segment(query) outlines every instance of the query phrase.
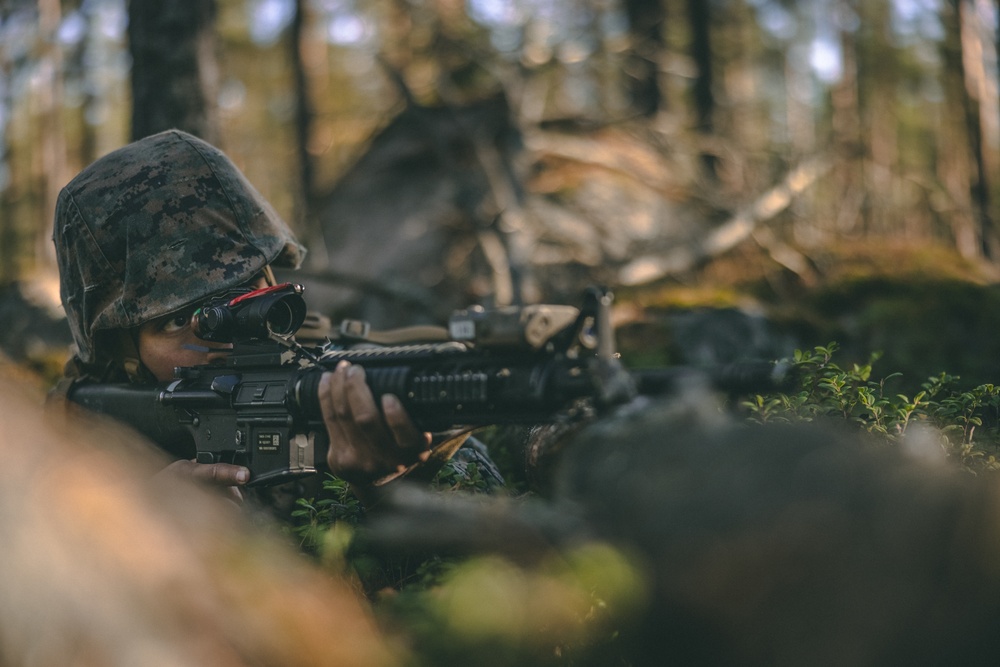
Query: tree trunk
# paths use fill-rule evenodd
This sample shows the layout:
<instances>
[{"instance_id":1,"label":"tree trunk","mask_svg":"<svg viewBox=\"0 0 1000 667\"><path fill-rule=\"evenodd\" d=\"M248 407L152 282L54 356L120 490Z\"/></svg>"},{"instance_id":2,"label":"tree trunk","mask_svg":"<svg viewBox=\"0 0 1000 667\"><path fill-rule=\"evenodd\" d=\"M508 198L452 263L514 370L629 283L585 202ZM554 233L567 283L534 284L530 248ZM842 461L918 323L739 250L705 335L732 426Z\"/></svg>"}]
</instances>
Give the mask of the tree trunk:
<instances>
[{"instance_id":1,"label":"tree trunk","mask_svg":"<svg viewBox=\"0 0 1000 667\"><path fill-rule=\"evenodd\" d=\"M631 40L631 47L625 61L625 86L631 109L640 116L653 117L660 111L664 101L659 79L660 73L660 63L665 44L664 34L665 8L662 0L625 0L625 8L629 23L629 32Z\"/></svg>"},{"instance_id":2,"label":"tree trunk","mask_svg":"<svg viewBox=\"0 0 1000 667\"><path fill-rule=\"evenodd\" d=\"M303 29L306 22L307 3L303 0L296 0L294 16L289 32L289 47L296 102L295 117L295 131L299 173L299 186L294 198L294 217L299 225L307 230L311 248L319 247L322 243L322 234L314 221L314 206L316 189L314 165L309 150L309 146L314 115L309 90L309 80L303 55Z\"/></svg>"},{"instance_id":3,"label":"tree trunk","mask_svg":"<svg viewBox=\"0 0 1000 667\"><path fill-rule=\"evenodd\" d=\"M831 209L834 213L826 224L832 223L832 234L840 235L853 233L864 226L863 213L865 190L863 174L863 144L861 136L861 120L856 32L842 29L840 33L841 51L843 55L843 70L840 80L833 85L830 91L832 144L837 157L836 184L832 194ZM846 13L854 11L854 4L849 0L841 0L842 10Z\"/></svg>"},{"instance_id":4,"label":"tree trunk","mask_svg":"<svg viewBox=\"0 0 1000 667\"><path fill-rule=\"evenodd\" d=\"M173 128L181 129L213 143L219 143L217 107L218 73L214 27L216 0L133 0L129 4L129 46L133 61L132 68L133 113L132 140Z\"/></svg>"},{"instance_id":5,"label":"tree trunk","mask_svg":"<svg viewBox=\"0 0 1000 667\"><path fill-rule=\"evenodd\" d=\"M997 235L991 218L989 180L980 108L986 104L982 97L986 89L983 62L983 47L980 36L977 13L967 0L954 0L959 25L962 48L962 71L964 84L962 101L972 166L973 180L971 184L971 197L979 227L983 257L995 260L1000 252Z\"/></svg>"},{"instance_id":6,"label":"tree trunk","mask_svg":"<svg viewBox=\"0 0 1000 667\"><path fill-rule=\"evenodd\" d=\"M951 102L948 106L953 116L949 119L950 137L942 136L942 163L947 165L940 175L946 189L957 205L952 224L958 250L963 256L971 258L981 257L987 244L978 210L976 165L977 157L970 151L976 151L978 128L973 130L969 116L970 101L966 85L965 67L963 60L962 0L950 0L942 9L942 21L945 27L945 38L942 48L944 64L945 98Z\"/></svg>"},{"instance_id":7,"label":"tree trunk","mask_svg":"<svg viewBox=\"0 0 1000 667\"><path fill-rule=\"evenodd\" d=\"M63 95L63 61L61 47L54 41L62 18L61 4L56 0L39 1L39 28L46 43L44 57L51 65L45 84L40 90L40 102L42 125L42 134L40 142L41 165L44 182L44 209L42 218L38 222L38 232L35 238L35 256L37 267L55 267L55 252L51 241L53 220L59 191L69 179L66 173L66 144L62 129Z\"/></svg>"},{"instance_id":8,"label":"tree trunk","mask_svg":"<svg viewBox=\"0 0 1000 667\"><path fill-rule=\"evenodd\" d=\"M710 22L710 4L702 0L688 0L687 6L691 32L690 53L697 69L693 90L693 98L696 115L696 131L704 136L710 136L714 131L714 121L715 101L713 91L713 76ZM707 175L714 180L716 176L716 165L717 159L714 153L705 150L701 157L703 166Z\"/></svg>"},{"instance_id":9,"label":"tree trunk","mask_svg":"<svg viewBox=\"0 0 1000 667\"><path fill-rule=\"evenodd\" d=\"M898 109L895 89L900 74L896 49L889 40L891 15L888 2L871 3L857 2L862 26L858 42L858 57L859 95L863 142L867 147L864 178L867 197L866 208L866 231L873 234L894 235L899 231L895 228L895 180L898 169L897 120Z\"/></svg>"},{"instance_id":10,"label":"tree trunk","mask_svg":"<svg viewBox=\"0 0 1000 667\"><path fill-rule=\"evenodd\" d=\"M16 268L21 251L16 230L17 218L14 214L13 192L14 182L12 167L13 156L11 149L11 139L6 127L0 127L0 180L0 217L0 285L4 285L17 278ZM13 96L8 85L0 88L0 109L9 110L13 107ZM0 76L5 80L10 80L10 74L13 69L8 60L4 59L0 63ZM4 18L2 9L0 9L0 21ZM8 123L5 117L3 122Z\"/></svg>"}]
</instances>

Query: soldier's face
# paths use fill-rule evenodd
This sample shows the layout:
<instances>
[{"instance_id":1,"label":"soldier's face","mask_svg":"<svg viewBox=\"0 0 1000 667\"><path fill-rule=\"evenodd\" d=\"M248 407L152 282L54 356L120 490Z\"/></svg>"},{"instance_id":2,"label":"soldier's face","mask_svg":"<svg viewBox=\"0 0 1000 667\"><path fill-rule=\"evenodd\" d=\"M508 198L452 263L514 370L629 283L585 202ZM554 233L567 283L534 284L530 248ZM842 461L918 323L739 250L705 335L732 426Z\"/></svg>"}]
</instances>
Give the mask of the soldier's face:
<instances>
[{"instance_id":1,"label":"soldier's face","mask_svg":"<svg viewBox=\"0 0 1000 667\"><path fill-rule=\"evenodd\" d=\"M138 332L138 350L141 361L159 381L173 380L175 367L202 365L223 362L232 348L231 344L206 341L197 337L190 323L195 307L191 307L147 322L140 326ZM262 288L267 286L267 280L262 276L248 285L254 288Z\"/></svg>"}]
</instances>

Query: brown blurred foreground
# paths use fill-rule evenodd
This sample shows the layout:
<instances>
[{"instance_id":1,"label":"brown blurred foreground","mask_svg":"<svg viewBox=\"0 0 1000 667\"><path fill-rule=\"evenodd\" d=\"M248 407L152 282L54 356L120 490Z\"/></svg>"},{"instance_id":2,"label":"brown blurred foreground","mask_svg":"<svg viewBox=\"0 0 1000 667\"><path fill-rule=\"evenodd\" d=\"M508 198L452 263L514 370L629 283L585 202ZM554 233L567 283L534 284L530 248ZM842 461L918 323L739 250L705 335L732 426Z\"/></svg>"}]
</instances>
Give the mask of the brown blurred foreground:
<instances>
[{"instance_id":1,"label":"brown blurred foreground","mask_svg":"<svg viewBox=\"0 0 1000 667\"><path fill-rule=\"evenodd\" d=\"M380 637L364 603L348 585L310 567L295 551L252 530L233 505L202 489L184 484L151 484L157 466L153 453L135 445L130 434L109 426L42 412L38 391L21 377L16 380L0 363L0 423L2 427L0 485L0 665L212 665L216 667L256 664L279 665L395 665L399 658Z\"/></svg>"}]
</instances>

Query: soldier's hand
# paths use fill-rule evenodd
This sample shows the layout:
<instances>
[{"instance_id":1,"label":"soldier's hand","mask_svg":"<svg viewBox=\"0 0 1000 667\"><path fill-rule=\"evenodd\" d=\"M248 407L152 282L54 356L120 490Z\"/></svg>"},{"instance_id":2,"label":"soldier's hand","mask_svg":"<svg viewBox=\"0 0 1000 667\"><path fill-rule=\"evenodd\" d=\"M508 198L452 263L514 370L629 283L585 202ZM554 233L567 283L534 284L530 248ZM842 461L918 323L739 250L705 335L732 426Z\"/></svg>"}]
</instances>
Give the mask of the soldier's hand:
<instances>
[{"instance_id":1,"label":"soldier's hand","mask_svg":"<svg viewBox=\"0 0 1000 667\"><path fill-rule=\"evenodd\" d=\"M382 396L380 410L370 389L366 383L364 368L341 361L333 372L325 372L319 384L319 402L330 440L327 461L332 473L354 484L368 484L380 478L426 458L429 454L430 434L421 432L414 424L398 399L391 395Z\"/></svg>"},{"instance_id":2,"label":"soldier's hand","mask_svg":"<svg viewBox=\"0 0 1000 667\"><path fill-rule=\"evenodd\" d=\"M243 503L243 495L240 487L246 484L250 476L250 471L245 467L226 463L200 464L192 460L180 460L172 462L156 476L162 480L179 479L185 479L216 488L222 491L226 498L238 503Z\"/></svg>"}]
</instances>

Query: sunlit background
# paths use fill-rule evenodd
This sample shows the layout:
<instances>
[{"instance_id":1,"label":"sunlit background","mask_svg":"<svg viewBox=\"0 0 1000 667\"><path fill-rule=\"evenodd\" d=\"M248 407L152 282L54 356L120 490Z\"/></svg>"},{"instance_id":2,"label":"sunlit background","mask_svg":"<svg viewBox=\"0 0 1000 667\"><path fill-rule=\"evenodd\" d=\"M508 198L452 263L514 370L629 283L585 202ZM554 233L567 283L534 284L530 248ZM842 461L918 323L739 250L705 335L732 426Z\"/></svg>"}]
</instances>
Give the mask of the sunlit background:
<instances>
[{"instance_id":1,"label":"sunlit background","mask_svg":"<svg viewBox=\"0 0 1000 667\"><path fill-rule=\"evenodd\" d=\"M436 290L447 272L474 263L468 250L431 253L412 260L426 268L403 267L391 250L381 264L364 260L382 247L353 247L346 241L351 224L402 238L427 238L427 229L468 229L486 274L455 277L468 288L452 301L563 298L588 282L633 286L695 280L690 273L708 260L750 247L806 288L823 282L859 250L875 257L887 242L940 249L973 267L963 275L994 276L1000 249L1000 98L997 88L997 4L989 0L782 1L778 0L515 0L219 0L214 24L220 144L311 247L307 269L355 282L394 280ZM57 192L82 166L130 140L131 102L128 8L124 0L11 1L0 12L0 281L54 294L51 219ZM432 186L404 176L416 130L399 144L407 109L447 110L459 116L492 106L510 117L511 143L495 157L506 171L489 173L482 153L474 158L488 193L471 194L445 168ZM473 125L466 138L499 141L501 129ZM427 146L455 144L437 129L426 133ZM304 184L299 150L311 160L311 181ZM300 134L302 99L310 104L309 126ZM419 201L403 197L407 182L427 195ZM361 196L359 182L383 194ZM373 223L396 217L399 229Z\"/></svg>"}]
</instances>

